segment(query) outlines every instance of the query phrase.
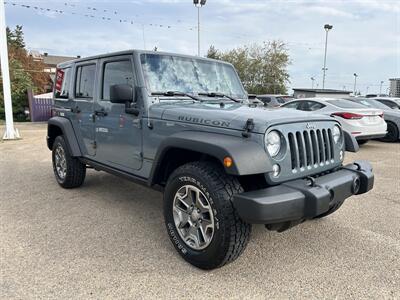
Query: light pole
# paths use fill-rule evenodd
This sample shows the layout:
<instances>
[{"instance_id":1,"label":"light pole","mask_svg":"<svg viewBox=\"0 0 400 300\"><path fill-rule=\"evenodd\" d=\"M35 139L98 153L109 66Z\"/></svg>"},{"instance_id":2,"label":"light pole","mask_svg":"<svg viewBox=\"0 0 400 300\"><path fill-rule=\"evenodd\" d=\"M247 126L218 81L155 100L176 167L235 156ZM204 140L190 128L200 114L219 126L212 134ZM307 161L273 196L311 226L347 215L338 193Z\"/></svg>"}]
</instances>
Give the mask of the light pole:
<instances>
[{"instance_id":1,"label":"light pole","mask_svg":"<svg viewBox=\"0 0 400 300\"><path fill-rule=\"evenodd\" d=\"M193 4L197 7L198 13L198 46L198 56L200 56L200 8L206 4L206 0L193 0Z\"/></svg>"},{"instance_id":2,"label":"light pole","mask_svg":"<svg viewBox=\"0 0 400 300\"><path fill-rule=\"evenodd\" d=\"M354 78L354 88L353 93L355 97L356 94L356 87L357 79L358 75L355 73L353 74Z\"/></svg>"},{"instance_id":3,"label":"light pole","mask_svg":"<svg viewBox=\"0 0 400 300\"><path fill-rule=\"evenodd\" d=\"M384 82L385 81L381 81L380 84L380 95L382 92L382 86Z\"/></svg>"},{"instance_id":4,"label":"light pole","mask_svg":"<svg viewBox=\"0 0 400 300\"><path fill-rule=\"evenodd\" d=\"M0 0L0 56L3 88L4 104L6 124L6 129L4 134L3 139L16 139L20 137L18 131L14 128L12 108L9 67L6 31L5 13L4 2Z\"/></svg>"},{"instance_id":5,"label":"light pole","mask_svg":"<svg viewBox=\"0 0 400 300\"><path fill-rule=\"evenodd\" d=\"M312 82L312 89L314 89L314 84L315 78L313 77L310 78Z\"/></svg>"},{"instance_id":6,"label":"light pole","mask_svg":"<svg viewBox=\"0 0 400 300\"><path fill-rule=\"evenodd\" d=\"M325 82L326 70L327 70L326 65L327 50L328 32L330 30L334 27L333 26L325 23L324 28L326 32L325 48L324 57L323 75L323 82L322 86L323 90L325 86Z\"/></svg>"}]
</instances>

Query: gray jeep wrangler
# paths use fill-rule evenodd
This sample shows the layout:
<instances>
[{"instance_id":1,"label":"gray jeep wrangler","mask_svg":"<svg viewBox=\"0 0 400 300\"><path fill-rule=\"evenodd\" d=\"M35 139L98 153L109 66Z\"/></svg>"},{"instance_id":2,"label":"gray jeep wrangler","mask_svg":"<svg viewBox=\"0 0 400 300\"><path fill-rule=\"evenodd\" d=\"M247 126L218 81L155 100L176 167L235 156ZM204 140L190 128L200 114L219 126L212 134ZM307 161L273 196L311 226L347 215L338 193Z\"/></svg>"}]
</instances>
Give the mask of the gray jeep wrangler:
<instances>
[{"instance_id":1,"label":"gray jeep wrangler","mask_svg":"<svg viewBox=\"0 0 400 300\"><path fill-rule=\"evenodd\" d=\"M225 62L196 57L156 52L132 50L74 60L58 65L54 93L55 104L52 118L48 122L47 146L52 152L53 169L57 181L63 188L74 188L83 184L87 167L108 172L148 186L164 192L164 215L167 232L178 253L188 262L202 269L213 269L235 260L244 250L249 240L252 224L264 224L270 230L283 231L306 220L324 217L336 211L349 196L365 193L372 189L374 178L370 164L364 160L343 166L344 151L358 151L358 146L353 137L342 130L339 123L328 117L286 109L270 109L254 105L250 102L233 66Z\"/></svg>"}]
</instances>

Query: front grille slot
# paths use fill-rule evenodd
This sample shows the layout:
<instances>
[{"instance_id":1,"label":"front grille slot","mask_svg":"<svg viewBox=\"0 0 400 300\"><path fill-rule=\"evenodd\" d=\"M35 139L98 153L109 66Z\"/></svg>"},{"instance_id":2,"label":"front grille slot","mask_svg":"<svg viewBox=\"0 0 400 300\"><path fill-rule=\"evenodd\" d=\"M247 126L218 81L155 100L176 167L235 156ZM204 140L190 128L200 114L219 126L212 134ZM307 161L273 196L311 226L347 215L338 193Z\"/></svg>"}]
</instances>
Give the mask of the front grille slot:
<instances>
[{"instance_id":1,"label":"front grille slot","mask_svg":"<svg viewBox=\"0 0 400 300\"><path fill-rule=\"evenodd\" d=\"M333 139L331 129L311 129L309 130L292 132L288 133L288 141L291 158L291 166L293 171L302 171L308 168L321 166L325 165L334 159L334 150Z\"/></svg>"}]
</instances>

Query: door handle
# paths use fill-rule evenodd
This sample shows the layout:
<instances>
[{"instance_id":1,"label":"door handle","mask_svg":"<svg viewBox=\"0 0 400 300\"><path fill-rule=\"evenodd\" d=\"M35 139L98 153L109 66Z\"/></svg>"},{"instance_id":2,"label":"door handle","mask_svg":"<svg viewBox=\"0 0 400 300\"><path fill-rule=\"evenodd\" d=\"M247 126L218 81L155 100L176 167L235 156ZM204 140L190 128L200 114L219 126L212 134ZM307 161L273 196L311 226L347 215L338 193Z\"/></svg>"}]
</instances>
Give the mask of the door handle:
<instances>
[{"instance_id":1,"label":"door handle","mask_svg":"<svg viewBox=\"0 0 400 300\"><path fill-rule=\"evenodd\" d=\"M70 109L71 112L76 113L80 113L81 111L79 107L78 106L74 106L76 107Z\"/></svg>"},{"instance_id":2,"label":"door handle","mask_svg":"<svg viewBox=\"0 0 400 300\"><path fill-rule=\"evenodd\" d=\"M104 110L104 108L99 109L101 110L95 110L94 113L96 116L107 116L108 113Z\"/></svg>"}]
</instances>

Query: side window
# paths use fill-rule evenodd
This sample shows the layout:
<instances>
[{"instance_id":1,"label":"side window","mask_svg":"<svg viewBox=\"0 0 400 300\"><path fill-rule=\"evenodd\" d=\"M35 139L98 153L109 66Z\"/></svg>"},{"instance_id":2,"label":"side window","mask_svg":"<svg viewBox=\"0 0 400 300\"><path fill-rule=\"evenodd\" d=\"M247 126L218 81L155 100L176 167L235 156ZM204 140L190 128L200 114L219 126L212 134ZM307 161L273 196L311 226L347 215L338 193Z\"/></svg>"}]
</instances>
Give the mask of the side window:
<instances>
[{"instance_id":1,"label":"side window","mask_svg":"<svg viewBox=\"0 0 400 300\"><path fill-rule=\"evenodd\" d=\"M325 105L322 104L317 102L311 101L308 103L308 107L309 111L315 111L323 108Z\"/></svg>"},{"instance_id":2,"label":"side window","mask_svg":"<svg viewBox=\"0 0 400 300\"><path fill-rule=\"evenodd\" d=\"M86 98L91 99L93 98L94 84L95 79L96 65L92 64L90 65L78 66L77 69L76 73L75 92L75 97L78 98Z\"/></svg>"},{"instance_id":3,"label":"side window","mask_svg":"<svg viewBox=\"0 0 400 300\"><path fill-rule=\"evenodd\" d=\"M283 106L283 107L293 109L298 109L299 102L297 101L293 102L291 102Z\"/></svg>"},{"instance_id":4,"label":"side window","mask_svg":"<svg viewBox=\"0 0 400 300\"><path fill-rule=\"evenodd\" d=\"M55 98L68 99L69 97L69 92L71 76L71 68L65 68L63 69L57 69L56 73L55 82L55 89L54 87L55 93Z\"/></svg>"},{"instance_id":5,"label":"side window","mask_svg":"<svg viewBox=\"0 0 400 300\"><path fill-rule=\"evenodd\" d=\"M133 81L133 72L132 65L130 60L124 60L122 61L109 62L104 65L104 69L102 99L105 100L110 100L110 87L114 85L125 84L129 85L133 87L134 86Z\"/></svg>"},{"instance_id":6,"label":"side window","mask_svg":"<svg viewBox=\"0 0 400 300\"><path fill-rule=\"evenodd\" d=\"M390 101L384 100L380 100L382 103L388 106L393 109L398 108L398 106L394 103Z\"/></svg>"}]
</instances>

